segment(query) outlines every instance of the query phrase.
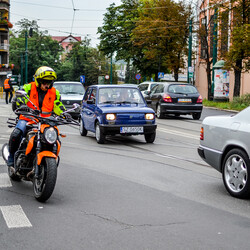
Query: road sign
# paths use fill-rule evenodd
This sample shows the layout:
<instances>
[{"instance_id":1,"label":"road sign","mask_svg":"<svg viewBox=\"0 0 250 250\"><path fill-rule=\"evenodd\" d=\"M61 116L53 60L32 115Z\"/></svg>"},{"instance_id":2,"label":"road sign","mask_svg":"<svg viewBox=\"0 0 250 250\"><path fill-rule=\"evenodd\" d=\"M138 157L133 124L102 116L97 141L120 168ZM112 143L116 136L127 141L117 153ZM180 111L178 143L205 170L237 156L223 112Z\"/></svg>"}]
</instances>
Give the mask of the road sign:
<instances>
[{"instance_id":1,"label":"road sign","mask_svg":"<svg viewBox=\"0 0 250 250\"><path fill-rule=\"evenodd\" d=\"M194 71L194 67L193 66L189 66L188 68L188 72L193 73Z\"/></svg>"},{"instance_id":2,"label":"road sign","mask_svg":"<svg viewBox=\"0 0 250 250\"><path fill-rule=\"evenodd\" d=\"M80 77L80 81L81 83L85 83L85 75L81 75Z\"/></svg>"},{"instance_id":3,"label":"road sign","mask_svg":"<svg viewBox=\"0 0 250 250\"><path fill-rule=\"evenodd\" d=\"M188 75L189 73L189 78L193 78L193 72L189 72Z\"/></svg>"},{"instance_id":4,"label":"road sign","mask_svg":"<svg viewBox=\"0 0 250 250\"><path fill-rule=\"evenodd\" d=\"M109 75L105 75L105 79L107 80L111 77Z\"/></svg>"},{"instance_id":5,"label":"road sign","mask_svg":"<svg viewBox=\"0 0 250 250\"><path fill-rule=\"evenodd\" d=\"M158 78L164 78L164 72L158 72Z\"/></svg>"},{"instance_id":6,"label":"road sign","mask_svg":"<svg viewBox=\"0 0 250 250\"><path fill-rule=\"evenodd\" d=\"M141 78L141 74L136 74L135 78L138 80L142 79Z\"/></svg>"}]
</instances>

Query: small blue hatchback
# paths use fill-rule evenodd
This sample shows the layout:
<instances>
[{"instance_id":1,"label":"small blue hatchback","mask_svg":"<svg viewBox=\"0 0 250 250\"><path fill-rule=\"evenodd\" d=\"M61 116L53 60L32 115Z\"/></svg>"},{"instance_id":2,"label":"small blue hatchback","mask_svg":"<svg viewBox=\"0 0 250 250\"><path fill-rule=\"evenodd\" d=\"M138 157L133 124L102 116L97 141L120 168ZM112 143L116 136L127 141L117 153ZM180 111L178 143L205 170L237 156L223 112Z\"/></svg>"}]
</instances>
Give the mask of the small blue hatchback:
<instances>
[{"instance_id":1,"label":"small blue hatchback","mask_svg":"<svg viewBox=\"0 0 250 250\"><path fill-rule=\"evenodd\" d=\"M88 131L94 132L98 143L103 144L107 135L115 135L119 134L124 136L133 135L139 135L143 134L147 143L153 143L155 139L156 135L155 113L154 110L148 107L138 87L134 85L125 84L121 85L93 85L88 87L83 98L82 109L80 116L80 126L79 131L82 136L86 136Z\"/></svg>"}]
</instances>

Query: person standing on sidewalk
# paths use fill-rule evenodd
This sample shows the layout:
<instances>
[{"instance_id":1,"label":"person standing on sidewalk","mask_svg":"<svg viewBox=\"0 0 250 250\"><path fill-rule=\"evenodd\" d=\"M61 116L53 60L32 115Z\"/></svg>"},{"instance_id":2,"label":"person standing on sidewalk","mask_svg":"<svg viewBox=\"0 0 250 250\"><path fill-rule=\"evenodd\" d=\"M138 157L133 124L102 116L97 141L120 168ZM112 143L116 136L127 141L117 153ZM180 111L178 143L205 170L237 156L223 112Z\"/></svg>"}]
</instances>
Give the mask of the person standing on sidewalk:
<instances>
[{"instance_id":1,"label":"person standing on sidewalk","mask_svg":"<svg viewBox=\"0 0 250 250\"><path fill-rule=\"evenodd\" d=\"M4 82L4 86L5 98L6 104L8 104L8 100L10 104L13 96L13 88L11 83L11 79L12 75L10 73L9 75L8 73L7 78Z\"/></svg>"}]
</instances>

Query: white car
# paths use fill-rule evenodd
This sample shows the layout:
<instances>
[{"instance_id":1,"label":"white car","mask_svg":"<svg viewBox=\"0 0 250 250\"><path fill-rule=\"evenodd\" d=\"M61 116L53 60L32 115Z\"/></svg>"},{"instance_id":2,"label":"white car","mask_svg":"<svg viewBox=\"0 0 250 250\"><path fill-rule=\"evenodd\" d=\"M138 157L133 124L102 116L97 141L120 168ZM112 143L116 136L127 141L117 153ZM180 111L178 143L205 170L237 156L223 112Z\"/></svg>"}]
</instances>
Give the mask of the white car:
<instances>
[{"instance_id":1,"label":"white car","mask_svg":"<svg viewBox=\"0 0 250 250\"><path fill-rule=\"evenodd\" d=\"M147 82L143 82L138 85L138 87L141 92L143 96L143 97L147 96L146 91L151 91L153 87L157 84L159 83L157 82L145 81Z\"/></svg>"},{"instance_id":2,"label":"white car","mask_svg":"<svg viewBox=\"0 0 250 250\"><path fill-rule=\"evenodd\" d=\"M233 196L239 198L250 198L250 139L249 141L250 133L250 128L249 124L250 120L250 106L237 114L232 116L210 116L205 118L202 123L200 138L200 145L198 149L198 152L202 159L218 171L222 173L223 182L228 192Z\"/></svg>"},{"instance_id":3,"label":"white car","mask_svg":"<svg viewBox=\"0 0 250 250\"><path fill-rule=\"evenodd\" d=\"M82 84L83 83L78 82L68 81L57 81L52 85L60 92L61 96L61 100L64 105L66 109L71 109L73 104L76 103L80 105L81 105L84 94L85 94L85 90ZM72 117L77 119L79 117L80 113L80 111L76 109L71 112L69 112L72 116Z\"/></svg>"}]
</instances>

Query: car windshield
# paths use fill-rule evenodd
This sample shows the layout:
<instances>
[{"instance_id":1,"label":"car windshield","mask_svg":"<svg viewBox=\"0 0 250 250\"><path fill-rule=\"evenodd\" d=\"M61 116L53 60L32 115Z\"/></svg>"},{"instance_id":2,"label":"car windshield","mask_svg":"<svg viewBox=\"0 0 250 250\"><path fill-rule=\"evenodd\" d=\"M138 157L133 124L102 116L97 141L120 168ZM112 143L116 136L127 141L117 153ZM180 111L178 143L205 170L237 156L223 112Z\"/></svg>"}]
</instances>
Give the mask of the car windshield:
<instances>
[{"instance_id":1,"label":"car windshield","mask_svg":"<svg viewBox=\"0 0 250 250\"><path fill-rule=\"evenodd\" d=\"M57 84L52 85L61 93L59 94L78 94L83 95L85 92L85 90L83 86L82 85L82 84L63 83Z\"/></svg>"},{"instance_id":2,"label":"car windshield","mask_svg":"<svg viewBox=\"0 0 250 250\"><path fill-rule=\"evenodd\" d=\"M98 101L99 99L99 104L144 104L144 101L139 90L140 89L132 88L121 88L115 87L113 88L100 88L99 91L99 96Z\"/></svg>"},{"instance_id":3,"label":"car windshield","mask_svg":"<svg viewBox=\"0 0 250 250\"><path fill-rule=\"evenodd\" d=\"M197 89L194 86L190 85L180 84L176 84L174 85L170 85L168 89L169 94L170 93L183 94L194 94L198 93Z\"/></svg>"}]
</instances>

